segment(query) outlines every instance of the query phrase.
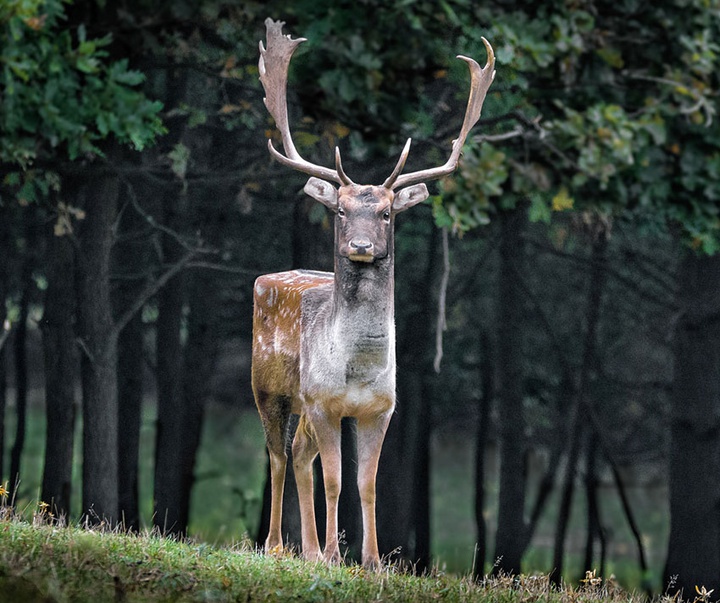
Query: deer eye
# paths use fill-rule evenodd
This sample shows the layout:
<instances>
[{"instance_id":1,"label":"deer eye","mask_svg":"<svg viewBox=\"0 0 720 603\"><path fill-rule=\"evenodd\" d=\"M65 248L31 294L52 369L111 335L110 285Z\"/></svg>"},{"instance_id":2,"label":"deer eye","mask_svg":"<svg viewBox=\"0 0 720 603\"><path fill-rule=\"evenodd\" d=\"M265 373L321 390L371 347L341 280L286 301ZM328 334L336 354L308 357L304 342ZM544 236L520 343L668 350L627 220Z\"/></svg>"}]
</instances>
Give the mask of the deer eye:
<instances>
[{"instance_id":1,"label":"deer eye","mask_svg":"<svg viewBox=\"0 0 720 603\"><path fill-rule=\"evenodd\" d=\"M341 208L340 207L337 211L337 215L341 217L344 217L345 215L345 210Z\"/></svg>"},{"instance_id":2,"label":"deer eye","mask_svg":"<svg viewBox=\"0 0 720 603\"><path fill-rule=\"evenodd\" d=\"M390 211L385 211L383 214L383 218L385 221L389 221L390 219Z\"/></svg>"}]
</instances>

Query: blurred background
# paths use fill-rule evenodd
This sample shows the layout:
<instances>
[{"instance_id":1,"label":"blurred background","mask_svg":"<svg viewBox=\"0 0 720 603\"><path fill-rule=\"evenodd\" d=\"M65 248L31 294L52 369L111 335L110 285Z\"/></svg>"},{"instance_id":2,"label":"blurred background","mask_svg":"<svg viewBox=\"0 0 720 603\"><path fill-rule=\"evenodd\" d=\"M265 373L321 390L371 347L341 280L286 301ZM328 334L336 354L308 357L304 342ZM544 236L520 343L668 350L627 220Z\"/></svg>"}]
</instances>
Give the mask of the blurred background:
<instances>
[{"instance_id":1,"label":"blurred background","mask_svg":"<svg viewBox=\"0 0 720 603\"><path fill-rule=\"evenodd\" d=\"M0 7L0 325L0 466L9 504L24 514L47 502L53 521L121 522L129 530L151 529L214 543L263 542L267 530L266 452L249 382L253 280L261 274L293 268L332 269L332 218L301 191L306 178L270 160L266 140L281 141L263 103L256 62L266 16L286 21L285 32L305 39L290 67L288 99L293 137L303 157L331 167L336 144L353 181L378 185L389 175L408 136L414 139L406 172L444 164L462 122L470 82L459 53L486 63L483 35L495 48L497 75L455 175L431 185L429 201L398 217L396 239L398 407L385 443L378 478L378 525L381 553L419 572L433 568L464 574L540 572L575 582L591 571L648 593L720 586L720 125L717 120L719 0L489 2L388 0L266 2L105 0L5 0ZM361 534L351 423L343 424L344 465L340 525L348 559L358 558ZM299 519L291 474L283 526L289 543L299 544Z\"/></svg>"}]
</instances>

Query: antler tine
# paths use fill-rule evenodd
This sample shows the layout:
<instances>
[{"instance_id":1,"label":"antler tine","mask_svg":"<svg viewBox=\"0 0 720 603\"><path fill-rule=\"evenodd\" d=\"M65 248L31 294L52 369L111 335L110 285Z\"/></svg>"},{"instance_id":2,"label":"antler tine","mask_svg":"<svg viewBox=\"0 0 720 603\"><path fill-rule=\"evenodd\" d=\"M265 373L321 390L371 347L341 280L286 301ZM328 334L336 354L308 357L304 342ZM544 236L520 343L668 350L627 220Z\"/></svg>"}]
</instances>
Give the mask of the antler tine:
<instances>
[{"instance_id":1,"label":"antler tine","mask_svg":"<svg viewBox=\"0 0 720 603\"><path fill-rule=\"evenodd\" d=\"M348 177L344 171L342 164L340 150L336 145L335 150L335 156L336 170L341 182L341 184L348 185L354 184L352 180Z\"/></svg>"},{"instance_id":2,"label":"antler tine","mask_svg":"<svg viewBox=\"0 0 720 603\"><path fill-rule=\"evenodd\" d=\"M460 55L456 57L467 63L471 74L471 88L464 120L458 138L454 140L451 155L444 165L399 176L386 187L393 189L416 183L440 178L453 172L457 167L462 148L469 132L480 117L482 106L488 90L494 79L495 73L495 54L490 44L483 36L482 40L487 50L487 62L484 68L480 68L479 64L471 58Z\"/></svg>"},{"instance_id":3,"label":"antler tine","mask_svg":"<svg viewBox=\"0 0 720 603\"><path fill-rule=\"evenodd\" d=\"M289 128L287 104L287 81L289 64L296 47L306 40L302 38L294 39L281 33L284 22L268 18L265 22L266 28L267 48L263 47L262 40L259 44L260 54L259 64L260 80L265 91L264 103L272 116L281 135L285 156L275 149L270 138L267 145L272 156L282 164L310 175L342 184L346 184L347 176L341 176L338 171L311 163L301 157L294 146Z\"/></svg>"},{"instance_id":4,"label":"antler tine","mask_svg":"<svg viewBox=\"0 0 720 603\"><path fill-rule=\"evenodd\" d=\"M406 143L401 154L397 164L395 168L392 173L384 183L383 186L388 189L392 190L395 182L405 165L409 152L412 140L413 139L409 138Z\"/></svg>"}]
</instances>

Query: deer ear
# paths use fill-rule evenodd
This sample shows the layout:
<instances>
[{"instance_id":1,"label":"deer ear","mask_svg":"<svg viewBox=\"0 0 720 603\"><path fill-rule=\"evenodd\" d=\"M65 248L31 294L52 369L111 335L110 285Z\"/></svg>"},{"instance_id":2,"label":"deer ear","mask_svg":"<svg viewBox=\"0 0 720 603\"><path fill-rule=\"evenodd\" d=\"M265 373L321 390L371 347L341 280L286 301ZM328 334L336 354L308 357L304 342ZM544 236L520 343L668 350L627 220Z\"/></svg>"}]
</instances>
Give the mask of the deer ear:
<instances>
[{"instance_id":1,"label":"deer ear","mask_svg":"<svg viewBox=\"0 0 720 603\"><path fill-rule=\"evenodd\" d=\"M400 190L396 195L392 206L393 210L397 213L405 210L427 199L429 195L426 185L423 182Z\"/></svg>"},{"instance_id":2,"label":"deer ear","mask_svg":"<svg viewBox=\"0 0 720 603\"><path fill-rule=\"evenodd\" d=\"M333 211L337 209L337 190L333 184L312 176L307 182L304 188L304 192L314 199L320 202Z\"/></svg>"}]
</instances>

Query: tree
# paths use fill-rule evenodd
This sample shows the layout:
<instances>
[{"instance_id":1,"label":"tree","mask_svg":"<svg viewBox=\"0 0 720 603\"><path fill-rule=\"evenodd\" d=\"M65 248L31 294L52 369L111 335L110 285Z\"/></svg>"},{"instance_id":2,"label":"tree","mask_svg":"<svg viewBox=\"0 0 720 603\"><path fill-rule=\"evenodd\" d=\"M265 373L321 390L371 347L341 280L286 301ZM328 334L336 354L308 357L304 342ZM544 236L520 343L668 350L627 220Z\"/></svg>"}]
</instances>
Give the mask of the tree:
<instances>
[{"instance_id":1,"label":"tree","mask_svg":"<svg viewBox=\"0 0 720 603\"><path fill-rule=\"evenodd\" d=\"M680 267L680 316L675 339L675 376L673 386L673 408L671 424L672 445L670 452L670 493L671 529L665 579L686 596L698 585L710 589L717 588L720 563L720 518L718 514L719 491L714 477L720 462L718 438L720 402L720 330L718 319L720 308L720 256L704 257L688 252Z\"/></svg>"},{"instance_id":2,"label":"tree","mask_svg":"<svg viewBox=\"0 0 720 603\"><path fill-rule=\"evenodd\" d=\"M44 3L14 3L5 6L0 15L7 43L3 56L3 118L1 125L0 157L6 174L5 183L14 187L18 198L28 201L43 200L51 189L58 190L80 158L91 161L106 154L100 147L107 138L141 148L163 130L157 114L161 105L150 101L136 87L144 80L141 73L128 69L128 60L111 61L105 48L112 42L110 37L88 39L84 23L64 23L64 2L50 0ZM83 508L100 518L117 519L117 408L115 367L117 332L112 325L109 292L109 259L117 193L117 179L108 169L96 171L98 182L107 185L106 190L87 185L78 193L88 204L78 239L78 332L83 348L84 447ZM46 492L55 500L63 498L63 492ZM51 461L66 461L65 455Z\"/></svg>"},{"instance_id":3,"label":"tree","mask_svg":"<svg viewBox=\"0 0 720 603\"><path fill-rule=\"evenodd\" d=\"M71 506L72 476L72 463L76 413L75 404L75 387L78 359L75 340L75 323L76 295L73 285L75 266L75 247L68 232L64 230L62 219L70 223L69 214L60 212L60 230L56 230L58 223L48 226L53 231L46 235L48 243L47 260L45 266L48 283L41 326L43 337L47 431L44 466L41 491L41 499L51 505L51 511L58 517L69 517ZM80 183L67 179L63 192L70 198L74 198ZM61 202L64 209L70 205L65 202Z\"/></svg>"}]
</instances>

